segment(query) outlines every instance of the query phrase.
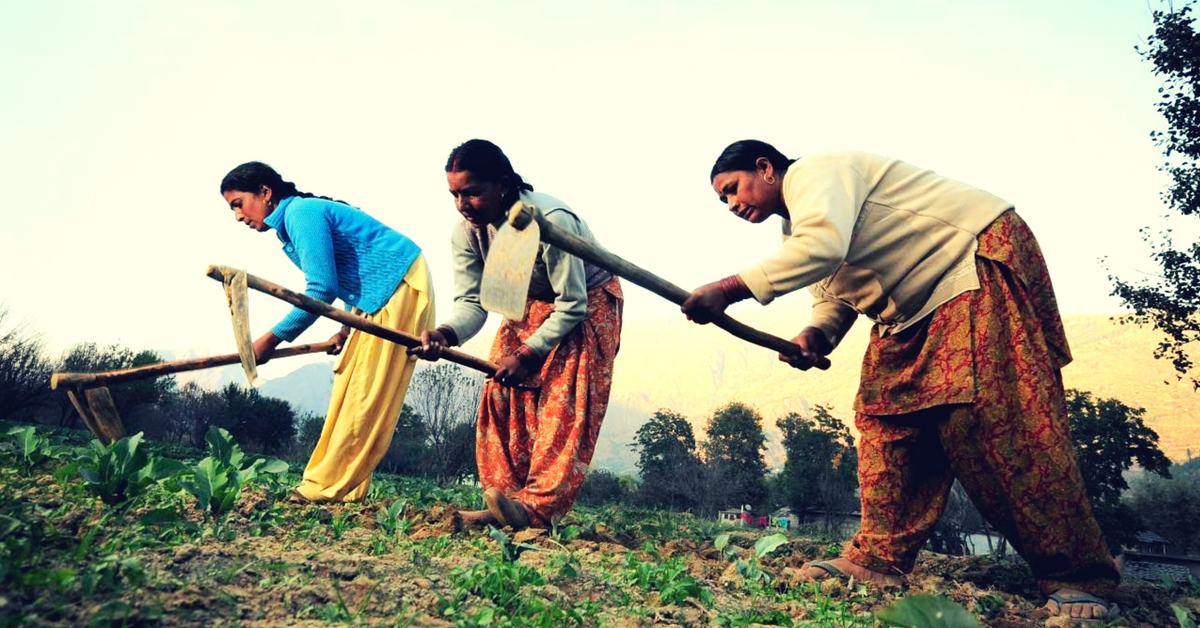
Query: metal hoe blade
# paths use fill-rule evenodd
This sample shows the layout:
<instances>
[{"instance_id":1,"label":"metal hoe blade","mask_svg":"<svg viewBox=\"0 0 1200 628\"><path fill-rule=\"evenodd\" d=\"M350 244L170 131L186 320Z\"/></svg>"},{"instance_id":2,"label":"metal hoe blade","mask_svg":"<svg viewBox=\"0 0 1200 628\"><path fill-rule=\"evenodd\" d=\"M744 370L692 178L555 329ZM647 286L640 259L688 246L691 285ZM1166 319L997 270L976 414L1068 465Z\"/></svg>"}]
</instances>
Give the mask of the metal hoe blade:
<instances>
[{"instance_id":1,"label":"metal hoe blade","mask_svg":"<svg viewBox=\"0 0 1200 628\"><path fill-rule=\"evenodd\" d=\"M88 406L101 434L101 440L105 445L125 437L125 431L113 399L107 387L88 388L84 391Z\"/></svg>"},{"instance_id":2,"label":"metal hoe blade","mask_svg":"<svg viewBox=\"0 0 1200 628\"><path fill-rule=\"evenodd\" d=\"M92 433L105 445L113 443L112 433L118 434L118 439L124 435L124 429L118 415L115 425L117 426L115 430L101 427L89 403L85 389L73 386L66 388L67 395L87 429Z\"/></svg>"},{"instance_id":3,"label":"metal hoe blade","mask_svg":"<svg viewBox=\"0 0 1200 628\"><path fill-rule=\"evenodd\" d=\"M540 240L540 229L536 220L520 231L505 222L498 231L489 248L480 288L480 303L484 309L498 313L509 319L518 321L524 318L530 280Z\"/></svg>"},{"instance_id":4,"label":"metal hoe blade","mask_svg":"<svg viewBox=\"0 0 1200 628\"><path fill-rule=\"evenodd\" d=\"M223 283L232 318L233 330L240 358L250 384L253 385L257 378L256 359L250 334L248 316L248 296L247 277L244 270L239 270L231 276L225 276Z\"/></svg>"}]
</instances>

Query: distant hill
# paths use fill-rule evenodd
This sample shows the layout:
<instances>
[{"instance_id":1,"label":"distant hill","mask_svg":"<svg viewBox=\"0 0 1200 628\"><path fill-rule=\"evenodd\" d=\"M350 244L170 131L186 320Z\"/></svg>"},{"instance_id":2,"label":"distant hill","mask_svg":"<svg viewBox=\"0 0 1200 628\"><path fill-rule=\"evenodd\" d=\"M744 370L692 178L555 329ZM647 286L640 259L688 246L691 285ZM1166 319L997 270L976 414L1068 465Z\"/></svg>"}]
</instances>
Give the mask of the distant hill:
<instances>
[{"instance_id":1,"label":"distant hill","mask_svg":"<svg viewBox=\"0 0 1200 628\"><path fill-rule=\"evenodd\" d=\"M195 383L202 388L214 390L222 388L233 381L245 385L246 381L242 366L237 364L220 367L179 373L175 375L176 382L180 385L188 383ZM210 357L210 354L192 349L185 350L158 350L157 352L164 361L170 361L204 357Z\"/></svg>"},{"instance_id":2,"label":"distant hill","mask_svg":"<svg viewBox=\"0 0 1200 628\"><path fill-rule=\"evenodd\" d=\"M260 394L287 400L296 411L312 413L323 417L328 409L333 379L332 362L325 362L305 365L284 377L268 380L258 388Z\"/></svg>"},{"instance_id":3,"label":"distant hill","mask_svg":"<svg viewBox=\"0 0 1200 628\"><path fill-rule=\"evenodd\" d=\"M858 385L860 365L870 326L860 321L833 355L830 371L799 372L779 362L773 352L738 340L716 327L694 325L683 320L640 319L626 321L615 371L611 401L594 460L595 466L625 473L634 473L636 456L628 446L640 426L656 409L667 408L689 417L699 438L713 412L726 403L739 400L759 409L771 442L767 459L773 467L784 461L774 422L779 416L819 404L831 408L834 416L852 424L852 404ZM1063 371L1067 386L1092 392L1096 397L1117 399L1128 405L1147 408L1146 423L1159 434L1162 451L1175 461L1185 461L1191 453L1200 457L1200 397L1187 382L1177 382L1171 364L1153 358L1152 351L1160 336L1153 330L1118 324L1103 315L1075 315L1064 318L1075 361ZM286 399L299 409L322 415L327 405L332 375L329 364L310 364L282 378L271 379L259 389L262 393ZM788 339L808 320L802 300L782 300L771 307L736 310L733 316L746 323ZM495 326L494 322L464 348L469 353L486 357Z\"/></svg>"},{"instance_id":4,"label":"distant hill","mask_svg":"<svg viewBox=\"0 0 1200 628\"><path fill-rule=\"evenodd\" d=\"M870 325L860 321L831 357L832 367L827 371L800 372L778 361L773 352L741 341L712 326L697 326L681 321L644 321L629 321L625 327L614 382L613 401L643 411L647 416L658 408L668 408L690 417L699 437L713 411L731 401L743 401L759 409L769 433L776 434L775 419L791 411L803 412L805 404L829 406L835 416L852 425L852 409ZM1063 319L1075 360L1063 372L1067 387L1089 391L1100 398L1115 398L1128 405L1147 409L1145 422L1160 435L1160 448L1175 461L1187 460L1189 450L1200 456L1200 397L1187 382L1177 382L1171 364L1153 358L1152 351L1160 336L1153 330L1118 324L1103 315L1074 315ZM734 316L745 323L786 338L792 337L807 321L807 310L791 304L736 312ZM782 452L776 448L768 458L774 466L782 463Z\"/></svg>"}]
</instances>

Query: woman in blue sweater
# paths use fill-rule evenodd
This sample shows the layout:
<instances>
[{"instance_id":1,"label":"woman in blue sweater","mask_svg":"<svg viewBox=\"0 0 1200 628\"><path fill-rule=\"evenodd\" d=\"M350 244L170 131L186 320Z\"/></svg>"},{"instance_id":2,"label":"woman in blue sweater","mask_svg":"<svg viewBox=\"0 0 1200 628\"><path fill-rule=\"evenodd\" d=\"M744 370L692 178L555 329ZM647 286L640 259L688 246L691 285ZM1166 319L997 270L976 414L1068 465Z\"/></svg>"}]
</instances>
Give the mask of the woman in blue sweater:
<instances>
[{"instance_id":1,"label":"woman in blue sweater","mask_svg":"<svg viewBox=\"0 0 1200 628\"><path fill-rule=\"evenodd\" d=\"M307 296L329 303L339 297L353 312L381 325L416 335L432 327L435 317L431 278L420 248L408 238L356 208L342 202L302 192L266 164L251 161L235 168L225 176L219 189L238 221L261 233L274 228L286 255L305 273ZM371 476L389 446L416 360L400 345L344 327L334 338L338 345L330 353L340 353L325 425L294 496L309 501L357 501L365 497ZM257 361L266 363L279 343L294 340L319 317L296 307L253 344Z\"/></svg>"}]
</instances>

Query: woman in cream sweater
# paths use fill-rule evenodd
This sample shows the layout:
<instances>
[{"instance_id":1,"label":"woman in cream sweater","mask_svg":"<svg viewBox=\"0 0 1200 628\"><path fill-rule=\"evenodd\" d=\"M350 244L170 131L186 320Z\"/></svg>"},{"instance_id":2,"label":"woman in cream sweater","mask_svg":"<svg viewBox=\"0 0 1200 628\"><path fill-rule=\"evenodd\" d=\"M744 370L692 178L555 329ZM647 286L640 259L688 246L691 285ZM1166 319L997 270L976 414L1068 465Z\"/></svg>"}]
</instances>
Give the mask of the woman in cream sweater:
<instances>
[{"instance_id":1,"label":"woman in cream sweater","mask_svg":"<svg viewBox=\"0 0 1200 628\"><path fill-rule=\"evenodd\" d=\"M813 578L847 575L878 584L897 584L910 570L943 511L952 482L957 478L989 522L1002 532L1028 562L1052 612L1079 617L1104 617L1109 611L1107 599L1121 578L1092 514L1072 448L1060 370L1071 358L1046 266L1033 234L1010 204L994 195L897 160L859 152L829 152L791 161L769 144L748 139L728 146L713 166L710 181L721 201L738 217L757 224L776 214L784 219L784 243L776 252L750 268L695 290L681 307L691 320L706 324L733 302L752 298L765 305L781 294L808 287L815 299L809 324L792 340L804 350L797 358L781 358L802 371L833 351L860 314L873 323L856 402L862 523L839 559L811 563L806 573Z\"/></svg>"}]
</instances>

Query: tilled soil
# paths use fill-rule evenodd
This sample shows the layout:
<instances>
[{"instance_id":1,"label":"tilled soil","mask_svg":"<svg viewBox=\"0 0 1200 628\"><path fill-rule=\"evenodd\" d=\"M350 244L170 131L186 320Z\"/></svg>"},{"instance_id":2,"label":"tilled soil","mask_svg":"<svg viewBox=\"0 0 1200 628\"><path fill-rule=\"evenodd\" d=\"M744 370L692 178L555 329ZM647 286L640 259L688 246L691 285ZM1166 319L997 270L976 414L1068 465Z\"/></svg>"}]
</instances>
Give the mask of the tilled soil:
<instances>
[{"instance_id":1,"label":"tilled soil","mask_svg":"<svg viewBox=\"0 0 1200 628\"><path fill-rule=\"evenodd\" d=\"M948 597L975 615L983 625L1005 628L1072 625L1048 614L1026 567L1021 562L923 553L902 589L883 590L840 580L805 581L800 567L808 560L832 557L838 547L827 540L793 537L776 551L759 559L751 548L761 533L730 531L732 544L719 552L712 539L682 533L671 539L604 522L602 514L576 513L558 531L530 530L502 535L493 530L462 529L454 506L440 502L421 506L406 503L400 511L403 530L385 530L376 519L392 500L362 505L313 505L278 502L261 491L249 491L219 526L193 511L179 526L191 525L197 534L177 542L109 543L113 558L90 554L90 560L133 560L145 577L118 579L104 593L81 595L76 585L0 593L0 625L304 626L343 623L414 626L502 625L511 612L525 613L518 625L655 626L875 626L874 613L903 598L926 593ZM96 525L105 527L90 539L96 549L109 534L167 535L167 526L137 526L134 522L146 509L116 514L94 499L72 502L53 481L15 482L10 474L0 491L16 491L27 517L47 526L43 560L82 571L85 560L77 545ZM1200 600L1193 589L1127 581L1116 596L1122 615L1105 626L1177 627L1173 604L1200 615ZM639 586L633 574L637 564L659 577L668 566L682 566L670 583L694 582L703 593L667 599L667 579L651 587ZM505 561L505 551L520 555Z\"/></svg>"}]
</instances>

